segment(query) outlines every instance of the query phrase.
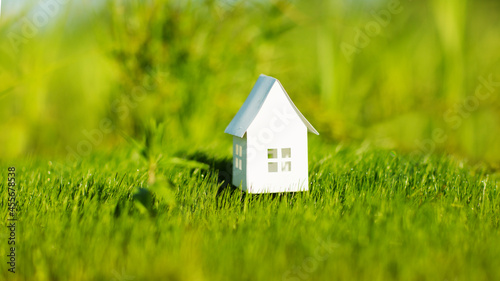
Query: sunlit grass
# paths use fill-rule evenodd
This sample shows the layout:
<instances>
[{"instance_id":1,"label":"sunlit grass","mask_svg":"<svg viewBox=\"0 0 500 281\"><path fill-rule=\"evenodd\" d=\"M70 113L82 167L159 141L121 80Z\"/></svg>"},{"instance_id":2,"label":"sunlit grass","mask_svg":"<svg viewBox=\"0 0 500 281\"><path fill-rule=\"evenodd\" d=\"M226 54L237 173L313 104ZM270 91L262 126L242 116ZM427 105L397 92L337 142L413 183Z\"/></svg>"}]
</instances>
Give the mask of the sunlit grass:
<instances>
[{"instance_id":1,"label":"sunlit grass","mask_svg":"<svg viewBox=\"0 0 500 281\"><path fill-rule=\"evenodd\" d=\"M400 11L349 59L341 49L343 43L356 45L356 34L375 20L372 14L387 11L391 1L161 1L72 1L64 5L28 38L25 33L26 21L42 10L35 0L24 11L8 13L3 5L0 35L0 167L17 166L19 183L18 274L8 275L6 263L0 263L1 276L16 280L500 280L497 262L500 249L498 176L500 155L498 89L493 88L487 98L471 103L482 78L499 81L499 30L497 1L400 1ZM261 72L279 78L292 99L322 135L310 138L310 193L248 196L225 184L231 177L231 137L222 134ZM6 174L1 172L0 192L6 194ZM6 197L1 197L1 214L6 216ZM21 44L12 44L12 34L21 36Z\"/></svg>"},{"instance_id":2,"label":"sunlit grass","mask_svg":"<svg viewBox=\"0 0 500 281\"><path fill-rule=\"evenodd\" d=\"M224 183L224 173L231 163L228 153L198 150L178 152L176 156L162 158L151 168L141 149L115 151L110 154L97 154L81 162L69 163L55 159L51 161L21 161L16 164L19 189L18 259L20 266L16 275L8 275L5 262L0 267L2 275L10 280L113 280L117 274L132 277L136 280L252 280L261 279L284 280L354 280L497 280L500 276L496 261L499 250L500 203L499 177L484 167L475 168L449 157L403 156L391 151L375 150L367 146L349 147L322 145L313 143L310 170L311 192L277 195L245 195ZM157 179L164 178L159 186L150 185L152 168ZM2 179L1 192L6 193L6 185Z\"/></svg>"}]
</instances>

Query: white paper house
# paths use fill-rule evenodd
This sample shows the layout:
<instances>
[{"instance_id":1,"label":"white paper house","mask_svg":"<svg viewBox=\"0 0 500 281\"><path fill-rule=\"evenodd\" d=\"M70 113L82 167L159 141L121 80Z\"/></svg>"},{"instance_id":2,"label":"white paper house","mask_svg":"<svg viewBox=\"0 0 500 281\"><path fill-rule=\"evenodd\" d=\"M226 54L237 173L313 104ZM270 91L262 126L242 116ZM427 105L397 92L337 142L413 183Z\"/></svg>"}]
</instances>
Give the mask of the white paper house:
<instances>
[{"instance_id":1,"label":"white paper house","mask_svg":"<svg viewBox=\"0 0 500 281\"><path fill-rule=\"evenodd\" d=\"M290 98L279 81L275 78L264 75L260 75L249 96L224 132L233 136L233 185L240 186L244 191L255 193L308 191L308 131L320 135L316 130L299 111Z\"/></svg>"}]
</instances>

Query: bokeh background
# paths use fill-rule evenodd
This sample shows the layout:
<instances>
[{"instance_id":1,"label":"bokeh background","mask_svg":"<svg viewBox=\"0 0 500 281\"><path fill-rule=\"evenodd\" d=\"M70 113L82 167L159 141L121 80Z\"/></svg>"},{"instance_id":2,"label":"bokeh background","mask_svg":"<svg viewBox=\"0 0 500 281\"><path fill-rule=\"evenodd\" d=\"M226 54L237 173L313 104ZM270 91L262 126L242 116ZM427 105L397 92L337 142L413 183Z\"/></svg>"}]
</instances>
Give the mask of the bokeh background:
<instances>
[{"instance_id":1,"label":"bokeh background","mask_svg":"<svg viewBox=\"0 0 500 281\"><path fill-rule=\"evenodd\" d=\"M128 143L127 139L141 138L150 122L163 123L167 143L173 150L191 147L226 146L232 139L222 133L249 93L259 74L263 73L278 78L300 109L321 133L321 140L329 142L367 142L372 145L411 153L451 153L497 165L500 161L500 85L486 87L481 79L500 81L500 1L437 0L433 1L298 1L240 1L232 0L210 1L69 1L63 0L25 1L3 0L0 24L0 158L5 159L34 156L84 156L94 151L107 151ZM475 91L483 84L479 97Z\"/></svg>"}]
</instances>

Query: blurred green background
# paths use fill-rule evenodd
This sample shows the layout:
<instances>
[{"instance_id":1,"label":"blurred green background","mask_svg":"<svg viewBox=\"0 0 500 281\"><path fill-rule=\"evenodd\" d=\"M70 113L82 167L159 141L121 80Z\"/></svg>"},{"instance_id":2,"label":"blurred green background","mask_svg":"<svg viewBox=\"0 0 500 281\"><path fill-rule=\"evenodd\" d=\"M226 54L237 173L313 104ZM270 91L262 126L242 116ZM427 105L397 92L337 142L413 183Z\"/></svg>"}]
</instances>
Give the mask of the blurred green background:
<instances>
[{"instance_id":1,"label":"blurred green background","mask_svg":"<svg viewBox=\"0 0 500 281\"><path fill-rule=\"evenodd\" d=\"M140 138L151 119L164 123L167 145L173 149L228 145L232 139L222 133L248 95L259 74L263 73L278 78L300 109L321 133L321 139L330 142L368 142L376 146L408 152L449 152L499 165L500 157L500 85L482 80L500 81L500 2L496 1L238 1L75 1L55 0L18 2L4 0L0 27L0 158L5 159L33 156L83 157L97 150L108 150L126 143L124 136Z\"/></svg>"}]
</instances>

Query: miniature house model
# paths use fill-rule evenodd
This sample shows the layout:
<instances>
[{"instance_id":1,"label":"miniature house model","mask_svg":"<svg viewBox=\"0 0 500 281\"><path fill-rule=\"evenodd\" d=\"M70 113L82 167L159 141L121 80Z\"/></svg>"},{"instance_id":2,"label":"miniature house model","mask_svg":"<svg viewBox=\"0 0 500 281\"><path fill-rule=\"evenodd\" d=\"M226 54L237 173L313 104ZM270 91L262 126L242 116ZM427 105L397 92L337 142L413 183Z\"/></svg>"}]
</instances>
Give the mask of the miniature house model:
<instances>
[{"instance_id":1,"label":"miniature house model","mask_svg":"<svg viewBox=\"0 0 500 281\"><path fill-rule=\"evenodd\" d=\"M224 132L233 136L233 185L241 187L243 191L252 193L308 191L308 131L319 135L315 128L307 121L294 104L278 80L268 76L260 75L249 96L239 111Z\"/></svg>"}]
</instances>

